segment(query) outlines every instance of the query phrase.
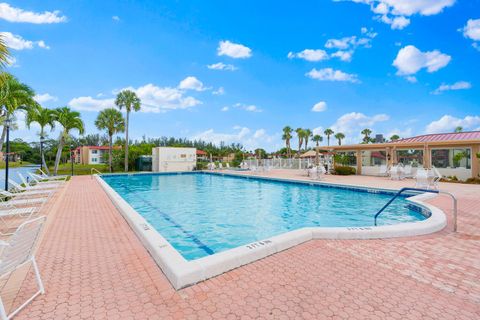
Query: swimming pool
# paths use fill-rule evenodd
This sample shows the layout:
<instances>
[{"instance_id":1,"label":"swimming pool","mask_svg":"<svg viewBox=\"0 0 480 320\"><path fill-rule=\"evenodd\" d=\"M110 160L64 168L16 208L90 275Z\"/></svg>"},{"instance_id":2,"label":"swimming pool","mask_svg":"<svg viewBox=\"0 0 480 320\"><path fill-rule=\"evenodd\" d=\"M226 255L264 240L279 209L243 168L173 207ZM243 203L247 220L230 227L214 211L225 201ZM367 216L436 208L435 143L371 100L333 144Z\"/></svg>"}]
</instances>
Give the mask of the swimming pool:
<instances>
[{"instance_id":1,"label":"swimming pool","mask_svg":"<svg viewBox=\"0 0 480 320\"><path fill-rule=\"evenodd\" d=\"M374 214L393 196L389 193L376 193L359 190L319 185L296 183L202 173L180 174L114 175L102 178L187 260L193 260L291 231L307 227L372 227ZM392 225L407 222L423 221L426 217L407 200L400 198L394 202L383 212L378 221L378 225Z\"/></svg>"}]
</instances>

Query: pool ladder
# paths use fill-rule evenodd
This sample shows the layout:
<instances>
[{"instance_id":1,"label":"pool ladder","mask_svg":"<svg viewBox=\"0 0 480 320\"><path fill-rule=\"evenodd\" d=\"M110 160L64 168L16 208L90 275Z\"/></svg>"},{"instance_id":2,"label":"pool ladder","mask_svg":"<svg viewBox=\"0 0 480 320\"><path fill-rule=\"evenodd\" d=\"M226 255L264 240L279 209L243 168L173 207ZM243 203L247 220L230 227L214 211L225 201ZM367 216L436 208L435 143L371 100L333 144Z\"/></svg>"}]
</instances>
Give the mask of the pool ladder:
<instances>
[{"instance_id":1,"label":"pool ladder","mask_svg":"<svg viewBox=\"0 0 480 320\"><path fill-rule=\"evenodd\" d=\"M449 195L452 198L453 202L453 221L454 224L453 228L455 233L457 230L457 200L454 195L448 192L436 190L413 188L406 187L401 189L395 194L393 198L388 201L375 215L374 218L374 225L377 226L377 218L395 199L400 196L403 192L408 191L424 192L428 193L443 194Z\"/></svg>"},{"instance_id":2,"label":"pool ladder","mask_svg":"<svg viewBox=\"0 0 480 320\"><path fill-rule=\"evenodd\" d=\"M102 173L98 170L95 168L91 168L91 177L93 180L93 175L96 171L96 173L101 175Z\"/></svg>"}]
</instances>

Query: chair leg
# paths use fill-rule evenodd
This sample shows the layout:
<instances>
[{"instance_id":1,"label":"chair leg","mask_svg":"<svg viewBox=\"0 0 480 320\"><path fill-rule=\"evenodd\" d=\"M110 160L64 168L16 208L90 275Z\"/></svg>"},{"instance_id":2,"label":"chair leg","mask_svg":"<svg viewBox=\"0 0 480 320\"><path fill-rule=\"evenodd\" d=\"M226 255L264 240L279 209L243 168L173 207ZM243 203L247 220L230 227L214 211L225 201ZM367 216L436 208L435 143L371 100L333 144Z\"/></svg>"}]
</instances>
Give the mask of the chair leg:
<instances>
[{"instance_id":1,"label":"chair leg","mask_svg":"<svg viewBox=\"0 0 480 320\"><path fill-rule=\"evenodd\" d=\"M8 316L7 316L3 303L3 301L0 296L0 319L3 320L8 320Z\"/></svg>"},{"instance_id":2,"label":"chair leg","mask_svg":"<svg viewBox=\"0 0 480 320\"><path fill-rule=\"evenodd\" d=\"M35 273L36 278L39 288L40 293L43 294L45 293L43 282L42 282L39 270L34 256L32 256L32 263Z\"/></svg>"}]
</instances>

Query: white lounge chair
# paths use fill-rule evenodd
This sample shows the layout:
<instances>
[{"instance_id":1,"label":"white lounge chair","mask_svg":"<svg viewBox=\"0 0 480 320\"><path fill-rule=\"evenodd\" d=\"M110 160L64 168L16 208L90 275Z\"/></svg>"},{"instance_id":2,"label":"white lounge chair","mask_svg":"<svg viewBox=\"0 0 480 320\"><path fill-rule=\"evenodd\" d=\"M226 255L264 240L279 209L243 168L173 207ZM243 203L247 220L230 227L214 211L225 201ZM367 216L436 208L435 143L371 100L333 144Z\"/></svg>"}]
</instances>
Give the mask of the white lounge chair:
<instances>
[{"instance_id":1,"label":"white lounge chair","mask_svg":"<svg viewBox=\"0 0 480 320\"><path fill-rule=\"evenodd\" d=\"M44 294L45 290L41 279L40 274L35 258L34 252L35 246L39 238L45 220L44 216L23 222L10 238L8 242L2 241L0 243L2 250L0 254L0 278L3 278L9 275L20 267L28 263L32 263L33 268L39 290L25 302L9 314L6 311L2 300L0 296L0 320L7 320L12 318L29 303L40 294Z\"/></svg>"},{"instance_id":2,"label":"white lounge chair","mask_svg":"<svg viewBox=\"0 0 480 320\"><path fill-rule=\"evenodd\" d=\"M20 205L32 204L35 205L45 202L48 198L49 194L39 194L35 192L27 192L29 191L23 192L17 192L13 193L9 191L0 191L0 198L3 202L8 202L15 206ZM9 200L5 201L5 198L9 198Z\"/></svg>"},{"instance_id":3,"label":"white lounge chair","mask_svg":"<svg viewBox=\"0 0 480 320\"><path fill-rule=\"evenodd\" d=\"M45 189L37 187L24 187L14 181L10 179L9 180L9 184L13 185L14 188L18 191L28 192L29 195L35 195L50 194L54 192L56 190L52 189Z\"/></svg>"},{"instance_id":4,"label":"white lounge chair","mask_svg":"<svg viewBox=\"0 0 480 320\"><path fill-rule=\"evenodd\" d=\"M30 172L28 173L34 182L38 184L42 184L46 183L51 184L61 184L65 183L65 180L61 179L50 179L46 180L41 177L42 176Z\"/></svg>"},{"instance_id":5,"label":"white lounge chair","mask_svg":"<svg viewBox=\"0 0 480 320\"><path fill-rule=\"evenodd\" d=\"M226 164L226 168L229 169L230 169L230 166L228 162Z\"/></svg>"},{"instance_id":6,"label":"white lounge chair","mask_svg":"<svg viewBox=\"0 0 480 320\"><path fill-rule=\"evenodd\" d=\"M223 165L224 164L220 163L219 162L218 167L219 170L223 169Z\"/></svg>"},{"instance_id":7,"label":"white lounge chair","mask_svg":"<svg viewBox=\"0 0 480 320\"><path fill-rule=\"evenodd\" d=\"M40 169L37 170L41 173L42 180L43 179L48 180L52 180L65 179L69 176L67 175L60 175L50 176L45 173L45 172Z\"/></svg>"},{"instance_id":8,"label":"white lounge chair","mask_svg":"<svg viewBox=\"0 0 480 320\"><path fill-rule=\"evenodd\" d=\"M35 180L30 180L30 181L24 177L21 173L18 173L18 175L23 183L27 189L40 189L38 188L47 189L56 189L59 185L58 183L50 182L32 183L32 181L35 182Z\"/></svg>"}]
</instances>

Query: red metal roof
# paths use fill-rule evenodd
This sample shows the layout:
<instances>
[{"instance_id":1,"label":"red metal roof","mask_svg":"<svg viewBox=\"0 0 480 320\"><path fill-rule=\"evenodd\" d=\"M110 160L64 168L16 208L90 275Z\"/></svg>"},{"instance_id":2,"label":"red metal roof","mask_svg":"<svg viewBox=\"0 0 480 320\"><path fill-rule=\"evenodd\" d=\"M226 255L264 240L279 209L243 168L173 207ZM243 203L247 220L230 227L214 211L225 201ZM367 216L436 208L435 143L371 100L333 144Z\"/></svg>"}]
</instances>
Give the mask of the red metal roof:
<instances>
[{"instance_id":1,"label":"red metal roof","mask_svg":"<svg viewBox=\"0 0 480 320\"><path fill-rule=\"evenodd\" d=\"M198 150L196 150L196 155L207 155L207 153L205 151L201 150L196 149Z\"/></svg>"},{"instance_id":2,"label":"red metal roof","mask_svg":"<svg viewBox=\"0 0 480 320\"><path fill-rule=\"evenodd\" d=\"M107 146L81 146L83 147L81 148L86 148L94 150L107 150L110 148ZM123 147L119 146L112 146L112 149L120 149ZM79 150L81 147L77 147L76 150Z\"/></svg>"},{"instance_id":3,"label":"red metal roof","mask_svg":"<svg viewBox=\"0 0 480 320\"><path fill-rule=\"evenodd\" d=\"M393 143L402 143L423 142L427 142L450 141L474 140L480 140L480 131L472 131L470 132L448 133L434 134L430 134L413 137L408 138L400 139L396 141L393 141Z\"/></svg>"}]
</instances>

